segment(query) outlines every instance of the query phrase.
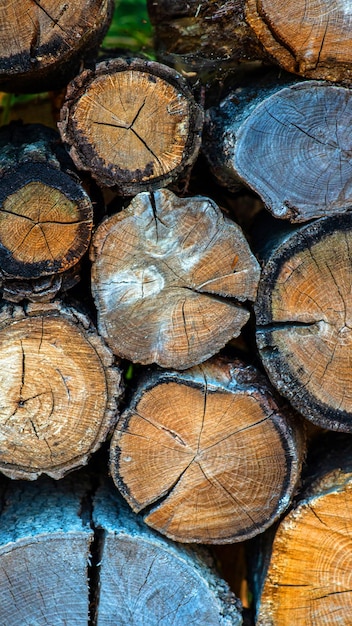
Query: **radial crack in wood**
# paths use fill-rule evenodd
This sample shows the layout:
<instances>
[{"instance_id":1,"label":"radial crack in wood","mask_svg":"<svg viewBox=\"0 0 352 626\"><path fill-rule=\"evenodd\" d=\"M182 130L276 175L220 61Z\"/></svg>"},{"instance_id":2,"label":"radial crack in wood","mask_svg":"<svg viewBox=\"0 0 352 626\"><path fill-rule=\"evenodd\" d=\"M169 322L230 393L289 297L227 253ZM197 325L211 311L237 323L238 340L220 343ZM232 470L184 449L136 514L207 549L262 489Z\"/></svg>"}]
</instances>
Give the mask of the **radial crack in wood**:
<instances>
[{"instance_id":1,"label":"radial crack in wood","mask_svg":"<svg viewBox=\"0 0 352 626\"><path fill-rule=\"evenodd\" d=\"M62 477L67 471L85 464L92 453L96 451L108 435L117 418L117 400L120 394L120 372L114 365L112 355L91 326L87 318L72 310L56 304L49 305L31 305L25 311L19 307L4 307L0 317L0 445L0 470L12 478L23 478L32 480L45 473L57 479Z\"/></svg>"},{"instance_id":2,"label":"radial crack in wood","mask_svg":"<svg viewBox=\"0 0 352 626\"><path fill-rule=\"evenodd\" d=\"M278 406L265 381L254 369L241 364L217 360L208 362L184 372L155 372L140 382L126 410L118 423L111 442L110 469L114 481L129 504L136 512L150 507L143 519L147 524L176 541L207 543L226 543L244 540L263 531L287 508L299 476L303 451L303 435L299 420L295 423L291 413Z\"/></svg>"},{"instance_id":3,"label":"radial crack in wood","mask_svg":"<svg viewBox=\"0 0 352 626\"><path fill-rule=\"evenodd\" d=\"M224 217L213 201L203 197L180 199L167 189L152 193L142 192L131 203L127 209L105 220L97 229L91 246L92 270L92 289L98 313L98 326L100 332L115 353L132 361L146 364L155 362L164 367L187 368L212 356L233 337L238 335L250 315L244 303L255 298L259 274L259 266L238 226Z\"/></svg>"},{"instance_id":4,"label":"radial crack in wood","mask_svg":"<svg viewBox=\"0 0 352 626\"><path fill-rule=\"evenodd\" d=\"M128 60L117 59L98 64L94 72L84 71L69 85L65 102L61 112L61 121L58 125L63 139L71 148L71 155L79 169L88 169L101 185L110 186L123 195L133 195L144 190L167 185L195 161L200 144L200 135L203 119L201 108L197 105L187 84L178 73L164 65L139 59Z\"/></svg>"},{"instance_id":5,"label":"radial crack in wood","mask_svg":"<svg viewBox=\"0 0 352 626\"><path fill-rule=\"evenodd\" d=\"M295 231L273 245L273 251L263 271L255 307L257 319L257 342L263 363L271 380L283 396L308 419L325 428L352 432L351 358L352 328L351 314L352 310L351 289L352 282L351 263L352 237L352 215L348 213L343 216L324 218Z\"/></svg>"}]
</instances>

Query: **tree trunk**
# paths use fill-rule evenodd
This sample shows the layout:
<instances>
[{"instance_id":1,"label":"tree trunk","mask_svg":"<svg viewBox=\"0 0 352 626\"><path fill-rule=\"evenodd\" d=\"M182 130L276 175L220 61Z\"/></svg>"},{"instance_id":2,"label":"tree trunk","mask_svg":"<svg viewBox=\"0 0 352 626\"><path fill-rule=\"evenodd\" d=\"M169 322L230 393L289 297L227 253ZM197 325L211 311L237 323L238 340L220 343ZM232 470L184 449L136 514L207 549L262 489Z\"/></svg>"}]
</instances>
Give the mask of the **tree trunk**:
<instances>
[{"instance_id":1,"label":"tree trunk","mask_svg":"<svg viewBox=\"0 0 352 626\"><path fill-rule=\"evenodd\" d=\"M247 539L263 531L287 508L298 479L303 455L303 435L300 423L287 409L278 404L264 378L254 369L241 363L218 360L209 362L184 372L150 372L139 384L117 426L111 442L110 471L114 481L134 511L138 512L148 507L144 522L175 541L207 543L230 543Z\"/></svg>"},{"instance_id":2,"label":"tree trunk","mask_svg":"<svg viewBox=\"0 0 352 626\"><path fill-rule=\"evenodd\" d=\"M308 419L323 428L352 432L352 398L350 352L352 343L351 330L351 284L352 214L324 218L287 232L275 241L271 241L270 254L263 271L255 307L257 323L257 342L263 363L272 382L283 396Z\"/></svg>"},{"instance_id":3,"label":"tree trunk","mask_svg":"<svg viewBox=\"0 0 352 626\"><path fill-rule=\"evenodd\" d=\"M238 190L239 185L242 181L258 194L275 217L288 219L294 223L349 210L352 200L352 165L349 156L352 146L349 130L352 120L352 98L350 90L340 87L312 81L282 86L292 81L292 77L285 77L273 83L267 76L264 84L234 91L217 107L210 109L207 113L203 145L212 171L219 182L234 191Z\"/></svg>"},{"instance_id":4,"label":"tree trunk","mask_svg":"<svg viewBox=\"0 0 352 626\"><path fill-rule=\"evenodd\" d=\"M5 626L66 626L106 626L111 623L129 626L180 626L195 624L199 626L241 626L242 622L239 602L214 568L208 553L189 550L173 544L147 528L107 486L99 487L79 472L55 484L48 479L29 484L19 482L4 489L2 502L6 502L0 515L0 622Z\"/></svg>"},{"instance_id":5,"label":"tree trunk","mask_svg":"<svg viewBox=\"0 0 352 626\"><path fill-rule=\"evenodd\" d=\"M121 195L129 195L167 185L178 177L185 169L193 164L198 153L203 117L202 110L195 101L187 84L179 74L167 66L137 58L125 60L120 58L98 64L94 71L84 71L69 85L65 102L61 112L61 121L58 125L63 139L71 148L70 153L78 168L89 170L100 185L112 187Z\"/></svg>"},{"instance_id":6,"label":"tree trunk","mask_svg":"<svg viewBox=\"0 0 352 626\"><path fill-rule=\"evenodd\" d=\"M75 310L56 304L30 305L24 309L8 305L3 308L0 318L0 411L1 435L0 470L10 478L23 478L32 480L45 473L57 479L61 478L67 471L85 464L90 456L105 440L116 421L116 402L120 394L120 372L114 365L111 353L99 338L86 317Z\"/></svg>"},{"instance_id":7,"label":"tree trunk","mask_svg":"<svg viewBox=\"0 0 352 626\"><path fill-rule=\"evenodd\" d=\"M331 449L331 436L329 436L330 451L320 449L320 458L315 459L315 475L309 481L299 500L278 527L273 544L267 543L261 556L256 555L257 565L267 561L267 569L256 572L253 590L257 607L257 626L314 626L321 625L332 626L350 623L352 607L352 596L350 580L351 564L351 554L350 535L352 503L352 449L350 440L340 438L335 449Z\"/></svg>"},{"instance_id":8,"label":"tree trunk","mask_svg":"<svg viewBox=\"0 0 352 626\"><path fill-rule=\"evenodd\" d=\"M92 243L92 289L98 313L98 330L116 354L135 362L146 364L155 362L164 367L186 369L212 356L228 341L239 333L250 315L244 303L255 298L259 274L259 266L238 226L224 217L213 201L203 197L179 199L169 190L162 190L151 194L143 193L137 196L126 210L112 216L98 227Z\"/></svg>"},{"instance_id":9,"label":"tree trunk","mask_svg":"<svg viewBox=\"0 0 352 626\"><path fill-rule=\"evenodd\" d=\"M68 3L61 0L24 0L20 3L2 3L0 10L0 87L2 91L27 92L43 91L62 88L78 71L80 64L87 56L95 54L110 24L114 5L113 0L77 0L73 3Z\"/></svg>"},{"instance_id":10,"label":"tree trunk","mask_svg":"<svg viewBox=\"0 0 352 626\"><path fill-rule=\"evenodd\" d=\"M63 285L68 288L78 281L79 262L89 246L93 221L93 210L91 200L75 176L73 164L60 144L59 133L39 124L24 125L14 123L0 129L0 279L3 285L4 297L17 302L24 297L34 300L52 299Z\"/></svg>"}]
</instances>

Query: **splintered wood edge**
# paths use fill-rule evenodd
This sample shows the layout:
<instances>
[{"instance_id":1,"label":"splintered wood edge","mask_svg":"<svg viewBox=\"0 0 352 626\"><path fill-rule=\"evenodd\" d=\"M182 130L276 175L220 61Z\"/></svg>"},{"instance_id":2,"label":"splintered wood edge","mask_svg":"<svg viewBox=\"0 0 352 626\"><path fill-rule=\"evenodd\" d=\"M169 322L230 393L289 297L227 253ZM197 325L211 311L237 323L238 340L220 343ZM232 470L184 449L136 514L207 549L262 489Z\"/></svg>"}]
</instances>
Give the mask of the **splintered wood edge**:
<instances>
[{"instance_id":1,"label":"splintered wood edge","mask_svg":"<svg viewBox=\"0 0 352 626\"><path fill-rule=\"evenodd\" d=\"M0 310L0 331L17 321L21 321L27 318L45 316L62 318L83 330L83 336L93 349L101 363L105 374L106 390L106 400L104 416L90 447L86 452L73 458L71 461L60 464L56 467L31 471L30 468L23 468L7 463L0 466L0 472L12 479L36 480L40 475L44 474L56 480L63 478L68 472L87 464L92 454L97 451L111 432L119 417L118 408L119 401L123 393L123 386L121 372L113 354L100 337L88 317L73 307L68 307L58 301L47 303L31 303L26 306L25 310L21 307L15 305L7 304Z\"/></svg>"},{"instance_id":2,"label":"splintered wood edge","mask_svg":"<svg viewBox=\"0 0 352 626\"><path fill-rule=\"evenodd\" d=\"M101 185L114 188L115 192L125 195L134 195L142 191L156 189L161 186L166 186L174 180L185 170L192 165L197 158L201 143L201 133L203 125L204 113L201 107L195 100L191 91L183 77L170 67L154 61L148 61L136 58L127 60L121 58L99 63L96 67L95 71L85 70L68 85L65 101L61 110L60 119L58 126L62 139L69 148L70 155L78 169L90 171ZM101 78L108 77L117 73L131 71L153 77L177 91L187 101L188 111L187 119L188 129L186 140L183 147L182 157L178 164L169 171L155 177L151 176L145 180L137 181L129 180L127 176L119 178L115 172L109 172L101 157L97 153L95 148L91 148L81 130L77 128L74 119L74 115L81 99L85 94L89 87ZM118 163L110 163L118 171Z\"/></svg>"}]
</instances>

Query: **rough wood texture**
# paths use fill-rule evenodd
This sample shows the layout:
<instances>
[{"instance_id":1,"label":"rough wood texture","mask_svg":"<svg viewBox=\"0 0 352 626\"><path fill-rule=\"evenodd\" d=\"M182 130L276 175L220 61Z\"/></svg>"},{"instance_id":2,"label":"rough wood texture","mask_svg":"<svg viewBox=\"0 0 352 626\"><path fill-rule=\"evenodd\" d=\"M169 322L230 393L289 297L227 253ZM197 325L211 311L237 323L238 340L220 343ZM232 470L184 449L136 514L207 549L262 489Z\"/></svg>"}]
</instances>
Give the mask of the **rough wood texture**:
<instances>
[{"instance_id":1,"label":"rough wood texture","mask_svg":"<svg viewBox=\"0 0 352 626\"><path fill-rule=\"evenodd\" d=\"M57 89L65 85L76 73L82 60L89 55L94 54L105 34L112 18L113 0L76 0L70 3L63 0L23 0L19 3L2 1L0 7L0 88L4 91L44 91L48 89Z\"/></svg>"},{"instance_id":2,"label":"rough wood texture","mask_svg":"<svg viewBox=\"0 0 352 626\"><path fill-rule=\"evenodd\" d=\"M155 362L164 367L184 369L203 361L213 355L233 337L238 335L249 314L243 303L255 298L259 274L259 266L238 226L224 217L212 200L202 197L179 199L168 189L155 192L139 194L125 210L107 219L98 227L92 242L92 289L98 313L98 330L116 354L135 362L146 364Z\"/></svg>"},{"instance_id":3,"label":"rough wood texture","mask_svg":"<svg viewBox=\"0 0 352 626\"><path fill-rule=\"evenodd\" d=\"M25 297L35 300L53 298L63 285L67 287L78 280L78 263L89 246L93 221L93 209L91 201L74 172L73 164L60 144L60 137L55 131L39 124L25 125L14 123L0 129L0 281L3 286L4 296L17 302Z\"/></svg>"},{"instance_id":4,"label":"rough wood texture","mask_svg":"<svg viewBox=\"0 0 352 626\"><path fill-rule=\"evenodd\" d=\"M203 119L203 113L183 78L176 72L165 65L137 58L125 60L121 58L98 64L95 70L82 72L68 87L66 99L61 112L61 120L58 125L63 139L71 147L70 154L79 169L88 169L101 185L111 187L123 195L133 195L141 191L167 185L195 161L200 144L200 135Z\"/></svg>"},{"instance_id":5,"label":"rough wood texture","mask_svg":"<svg viewBox=\"0 0 352 626\"><path fill-rule=\"evenodd\" d=\"M113 363L113 356L98 336L86 317L73 310L57 303L44 305L33 304L24 309L7 305L0 313L0 412L1 434L0 471L12 478L24 478L32 480L45 473L57 479L62 477L67 471L85 464L92 453L97 450L106 437L117 419L116 403L120 393L120 372Z\"/></svg>"},{"instance_id":6,"label":"rough wood texture","mask_svg":"<svg viewBox=\"0 0 352 626\"><path fill-rule=\"evenodd\" d=\"M100 588L96 626L107 626L111 624L131 624L147 626L186 626L241 626L240 604L216 571L207 553L185 548L163 538L143 524L142 520L131 512L116 495L107 492L106 489L99 489L93 500L93 517L94 525L100 533L100 546L99 557L101 561L99 572Z\"/></svg>"},{"instance_id":7,"label":"rough wood texture","mask_svg":"<svg viewBox=\"0 0 352 626\"><path fill-rule=\"evenodd\" d=\"M283 2L279 0L245 0L245 18L263 45L266 51L285 69L308 78L321 79L336 81L350 81L352 74L352 49L350 43L350 34L352 19L351 4L349 0L317 0L310 2L303 0L287 0Z\"/></svg>"},{"instance_id":8,"label":"rough wood texture","mask_svg":"<svg viewBox=\"0 0 352 626\"><path fill-rule=\"evenodd\" d=\"M3 494L0 521L0 623L5 626L62 626L66 625L79 626L88 625L89 593L87 575L90 547L93 537L93 533L89 525L89 519L85 519L84 500L87 489L71 482L69 489L67 482L52 484L49 480L31 484L9 484Z\"/></svg>"},{"instance_id":9,"label":"rough wood texture","mask_svg":"<svg viewBox=\"0 0 352 626\"><path fill-rule=\"evenodd\" d=\"M243 0L226 0L220 3L215 0L209 0L205 1L193 0L187 2L168 0L147 0L148 12L155 31L155 45L158 56L161 60L175 67L191 80L199 79L204 80L210 76L223 76L232 71L238 66L238 62L252 58L262 58L265 53L259 41L245 20Z\"/></svg>"},{"instance_id":10,"label":"rough wood texture","mask_svg":"<svg viewBox=\"0 0 352 626\"><path fill-rule=\"evenodd\" d=\"M241 363L217 360L208 362L184 372L150 372L139 384L117 426L111 442L110 471L114 481L134 511L140 511L148 507L144 522L174 540L185 542L214 543L231 543L252 537L267 528L288 506L299 476L303 451L303 434L299 421L295 421L290 411L279 406L264 378L254 369Z\"/></svg>"},{"instance_id":11,"label":"rough wood texture","mask_svg":"<svg viewBox=\"0 0 352 626\"><path fill-rule=\"evenodd\" d=\"M234 91L217 107L211 109L207 112L203 145L212 171L220 183L235 191L242 181L258 194L275 217L288 219L293 222L300 222L348 210L352 201L352 165L349 156L352 146L349 130L352 120L352 99L350 90L314 81L299 83L282 88L284 82L292 81L292 77L286 77L275 84L271 83Z\"/></svg>"},{"instance_id":12,"label":"rough wood texture","mask_svg":"<svg viewBox=\"0 0 352 626\"><path fill-rule=\"evenodd\" d=\"M314 480L310 479L298 502L279 525L272 548L268 545L264 560L268 560L268 570L256 574L254 590L257 607L257 626L336 626L350 623L352 604L351 579L351 563L352 551L351 547L352 473L351 459L352 455L351 440L340 440L334 450L321 450L315 461ZM257 554L257 564L261 561Z\"/></svg>"},{"instance_id":13,"label":"rough wood texture","mask_svg":"<svg viewBox=\"0 0 352 626\"><path fill-rule=\"evenodd\" d=\"M263 363L271 380L283 396L308 419L324 428L352 432L352 406L350 354L351 348L351 285L352 213L321 219L287 233L275 242L271 242L271 253L263 270L255 307L257 322L257 342Z\"/></svg>"}]
</instances>

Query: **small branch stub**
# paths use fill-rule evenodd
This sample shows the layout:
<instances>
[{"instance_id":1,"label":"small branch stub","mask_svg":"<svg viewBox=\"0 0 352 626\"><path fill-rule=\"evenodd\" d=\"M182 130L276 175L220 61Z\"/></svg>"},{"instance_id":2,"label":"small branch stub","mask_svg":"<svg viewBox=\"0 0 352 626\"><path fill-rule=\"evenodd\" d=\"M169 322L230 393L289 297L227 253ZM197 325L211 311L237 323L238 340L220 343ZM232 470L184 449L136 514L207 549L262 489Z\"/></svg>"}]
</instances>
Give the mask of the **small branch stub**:
<instances>
[{"instance_id":1,"label":"small branch stub","mask_svg":"<svg viewBox=\"0 0 352 626\"><path fill-rule=\"evenodd\" d=\"M140 59L114 59L97 65L95 71L84 71L69 85L58 125L63 139L71 148L70 153L78 168L89 170L101 186L113 187L120 195L133 195L145 190L168 185L195 161L199 149L203 115L201 108L195 101L187 84L179 74L165 65Z\"/></svg>"},{"instance_id":2,"label":"small branch stub","mask_svg":"<svg viewBox=\"0 0 352 626\"><path fill-rule=\"evenodd\" d=\"M105 220L98 228L92 241L91 253L92 265L92 290L98 313L98 329L115 354L141 364L157 363L163 367L186 369L212 356L238 333L250 316L244 302L255 299L259 275L259 265L250 251L247 241L237 225L224 217L213 201L204 197L180 199L167 189L152 193L144 192L135 197L127 209Z\"/></svg>"},{"instance_id":3,"label":"small branch stub","mask_svg":"<svg viewBox=\"0 0 352 626\"><path fill-rule=\"evenodd\" d=\"M92 453L96 451L108 435L117 418L117 399L121 393L119 369L114 365L112 354L102 342L86 318L73 309L55 303L43 305L33 304L24 309L8 305L3 308L0 318L0 444L0 471L12 478L36 479L43 472L58 480L69 470L85 464Z\"/></svg>"},{"instance_id":4,"label":"small branch stub","mask_svg":"<svg viewBox=\"0 0 352 626\"><path fill-rule=\"evenodd\" d=\"M232 363L222 360L213 360L184 372L153 372L140 382L126 410L118 423L111 442L110 469L114 482L135 512L148 508L143 521L175 541L222 544L245 540L263 531L287 508L298 480L303 456L303 435L301 425L290 412L277 404L266 381L255 369L238 362Z\"/></svg>"}]
</instances>

